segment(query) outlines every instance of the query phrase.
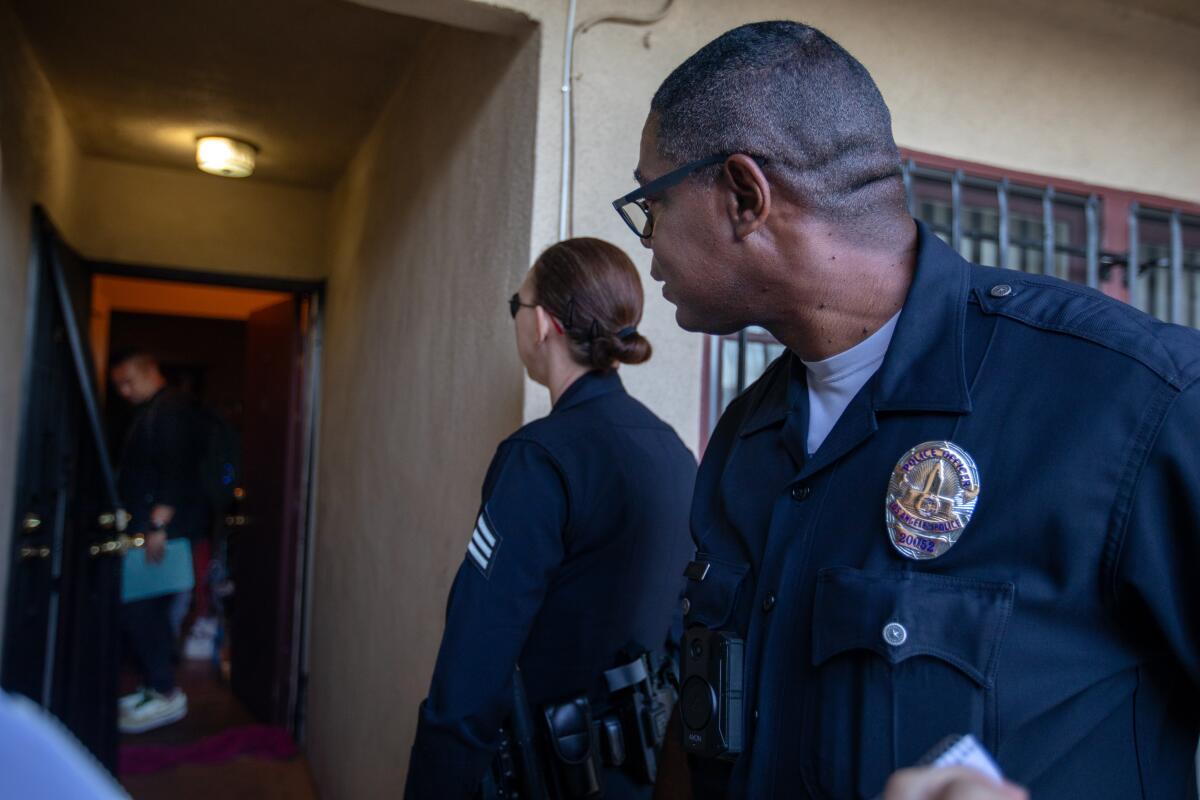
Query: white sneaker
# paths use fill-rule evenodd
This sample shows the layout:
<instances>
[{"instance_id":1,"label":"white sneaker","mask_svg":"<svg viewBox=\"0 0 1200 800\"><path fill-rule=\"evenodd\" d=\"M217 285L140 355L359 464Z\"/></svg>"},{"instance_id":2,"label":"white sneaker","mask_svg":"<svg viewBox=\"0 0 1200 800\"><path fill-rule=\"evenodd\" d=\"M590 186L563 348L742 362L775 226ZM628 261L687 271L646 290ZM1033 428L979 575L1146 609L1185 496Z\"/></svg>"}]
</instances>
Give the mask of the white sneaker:
<instances>
[{"instance_id":1,"label":"white sneaker","mask_svg":"<svg viewBox=\"0 0 1200 800\"><path fill-rule=\"evenodd\" d=\"M142 699L146 690L145 686L138 686L133 693L128 694L119 698L118 703L119 712L123 713L134 708Z\"/></svg>"},{"instance_id":2,"label":"white sneaker","mask_svg":"<svg viewBox=\"0 0 1200 800\"><path fill-rule=\"evenodd\" d=\"M177 687L169 696L150 689L145 690L141 700L128 710L122 709L119 721L119 729L121 733L128 734L142 733L153 730L183 719L187 713L187 696Z\"/></svg>"}]
</instances>

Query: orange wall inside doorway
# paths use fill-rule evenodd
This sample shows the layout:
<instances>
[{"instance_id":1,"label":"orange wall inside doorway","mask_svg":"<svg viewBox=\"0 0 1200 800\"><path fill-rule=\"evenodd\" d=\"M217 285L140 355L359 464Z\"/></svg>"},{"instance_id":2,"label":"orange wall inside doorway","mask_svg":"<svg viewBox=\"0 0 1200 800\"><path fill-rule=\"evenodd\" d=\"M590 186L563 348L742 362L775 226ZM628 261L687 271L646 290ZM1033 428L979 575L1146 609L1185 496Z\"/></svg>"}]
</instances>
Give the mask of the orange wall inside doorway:
<instances>
[{"instance_id":1,"label":"orange wall inside doorway","mask_svg":"<svg viewBox=\"0 0 1200 800\"><path fill-rule=\"evenodd\" d=\"M246 320L253 312L289 299L290 295L283 292L161 280L104 275L97 275L93 277L90 325L90 335L97 378L102 394L106 380L110 322L112 312L124 312L240 320Z\"/></svg>"}]
</instances>

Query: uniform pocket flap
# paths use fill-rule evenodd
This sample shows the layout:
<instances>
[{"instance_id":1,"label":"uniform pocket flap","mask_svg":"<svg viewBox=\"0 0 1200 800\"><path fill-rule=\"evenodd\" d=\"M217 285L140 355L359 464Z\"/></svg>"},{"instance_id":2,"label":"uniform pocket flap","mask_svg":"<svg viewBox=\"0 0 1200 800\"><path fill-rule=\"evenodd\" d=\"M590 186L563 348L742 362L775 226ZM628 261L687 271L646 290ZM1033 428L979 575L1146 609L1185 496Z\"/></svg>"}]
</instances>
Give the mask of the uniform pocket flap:
<instances>
[{"instance_id":1,"label":"uniform pocket flap","mask_svg":"<svg viewBox=\"0 0 1200 800\"><path fill-rule=\"evenodd\" d=\"M705 554L697 554L696 561L710 565L700 580L688 579L685 595L689 606L685 621L686 625L700 625L715 630L725 627L732 616L740 587L748 570L748 564L717 560Z\"/></svg>"},{"instance_id":2,"label":"uniform pocket flap","mask_svg":"<svg viewBox=\"0 0 1200 800\"><path fill-rule=\"evenodd\" d=\"M839 654L852 649L870 650L894 665L917 655L934 656L954 666L985 688L991 688L999 645L1012 608L1015 588L1011 582L997 582L916 572L869 572L847 567L832 567L819 570L813 613L813 662L816 666Z\"/></svg>"}]
</instances>

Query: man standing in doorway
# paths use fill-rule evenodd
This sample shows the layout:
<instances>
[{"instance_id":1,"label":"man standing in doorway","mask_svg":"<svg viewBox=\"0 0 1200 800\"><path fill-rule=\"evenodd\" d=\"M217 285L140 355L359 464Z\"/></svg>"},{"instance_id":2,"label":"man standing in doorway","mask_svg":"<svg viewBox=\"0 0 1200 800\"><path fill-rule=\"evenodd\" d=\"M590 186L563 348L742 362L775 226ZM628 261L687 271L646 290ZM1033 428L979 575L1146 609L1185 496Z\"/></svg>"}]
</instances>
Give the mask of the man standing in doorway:
<instances>
[{"instance_id":1,"label":"man standing in doorway","mask_svg":"<svg viewBox=\"0 0 1200 800\"><path fill-rule=\"evenodd\" d=\"M951 734L972 734L1033 797L1196 797L1195 751L1200 711L1200 333L1160 322L1101 293L1051 278L970 264L909 213L889 111L869 72L838 44L809 25L764 21L729 31L690 57L659 87L643 130L636 189L613 204L653 256L652 269L683 328L722 335L759 324L788 348L722 415L700 465L690 522L698 553L689 567L680 723L685 731L667 745L687 749L695 798L856 797L1018 797L1021 791L992 782L954 787L935 772L893 775Z\"/></svg>"},{"instance_id":2,"label":"man standing in doorway","mask_svg":"<svg viewBox=\"0 0 1200 800\"><path fill-rule=\"evenodd\" d=\"M128 531L145 536L146 561L159 564L165 556L168 538L205 536L208 532L207 511L200 467L204 449L197 410L191 398L169 387L154 357L141 351L118 354L112 361L111 380L118 393L137 408L121 449L119 472L119 493L131 516ZM187 697L175 683L174 664L176 633L171 616L176 595L168 594L124 604L122 626L124 637L139 668L143 682L138 691L121 699L119 725L123 733L140 733L183 719L187 712Z\"/></svg>"}]
</instances>

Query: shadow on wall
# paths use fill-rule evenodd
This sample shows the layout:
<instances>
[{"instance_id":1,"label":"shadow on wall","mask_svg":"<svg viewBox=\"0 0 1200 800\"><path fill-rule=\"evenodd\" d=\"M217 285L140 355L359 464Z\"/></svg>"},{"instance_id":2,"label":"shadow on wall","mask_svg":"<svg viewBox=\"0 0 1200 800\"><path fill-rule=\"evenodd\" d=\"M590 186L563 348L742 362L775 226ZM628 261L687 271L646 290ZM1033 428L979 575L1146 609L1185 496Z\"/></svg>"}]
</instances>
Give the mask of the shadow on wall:
<instances>
[{"instance_id":1,"label":"shadow on wall","mask_svg":"<svg viewBox=\"0 0 1200 800\"><path fill-rule=\"evenodd\" d=\"M531 35L515 40L438 26L416 49L393 97L334 191L326 343L311 646L309 754L323 797L379 797L402 790L419 702L428 688L451 578L461 561L479 500L479 487L496 444L520 425L523 381L504 302L529 266L538 41Z\"/></svg>"}]
</instances>

